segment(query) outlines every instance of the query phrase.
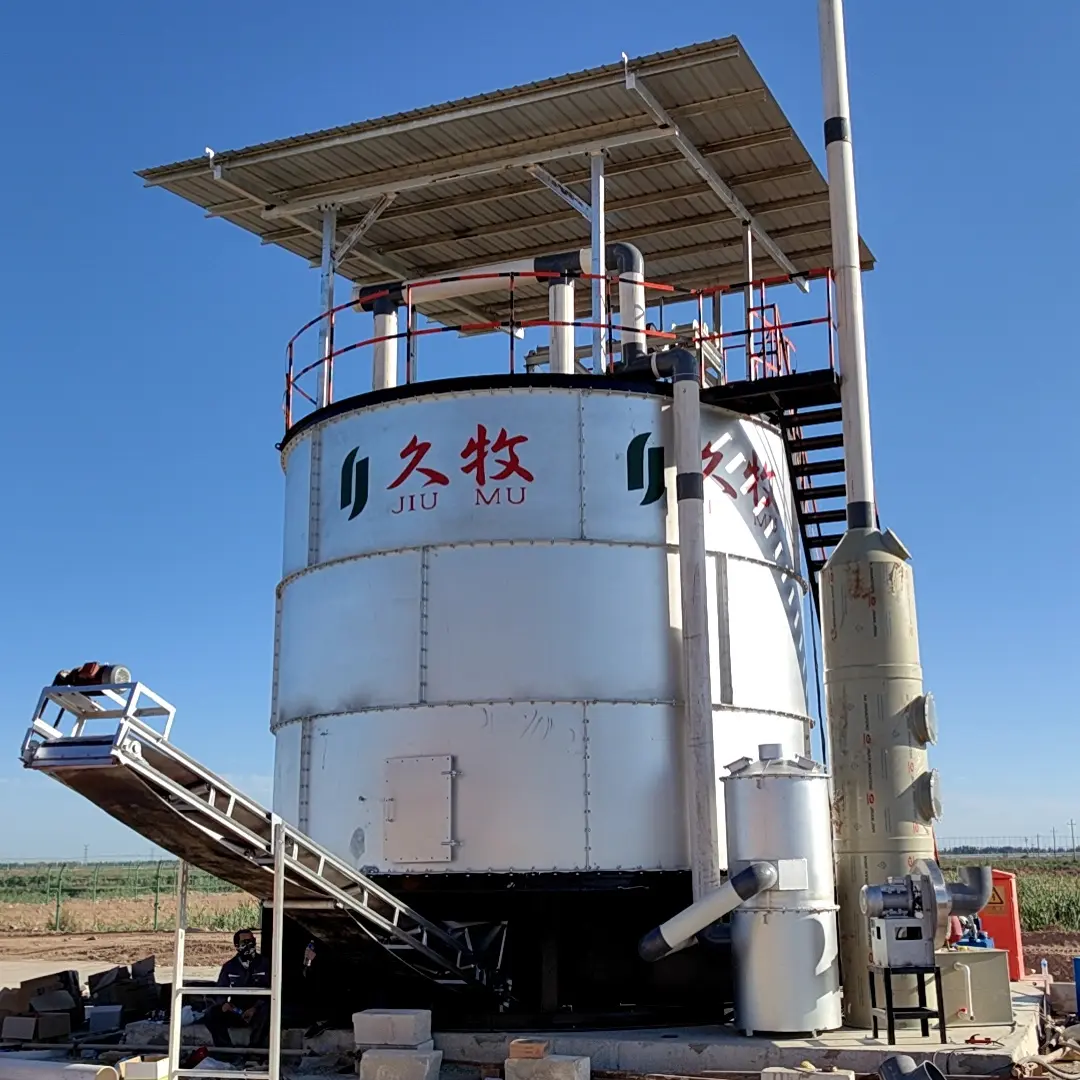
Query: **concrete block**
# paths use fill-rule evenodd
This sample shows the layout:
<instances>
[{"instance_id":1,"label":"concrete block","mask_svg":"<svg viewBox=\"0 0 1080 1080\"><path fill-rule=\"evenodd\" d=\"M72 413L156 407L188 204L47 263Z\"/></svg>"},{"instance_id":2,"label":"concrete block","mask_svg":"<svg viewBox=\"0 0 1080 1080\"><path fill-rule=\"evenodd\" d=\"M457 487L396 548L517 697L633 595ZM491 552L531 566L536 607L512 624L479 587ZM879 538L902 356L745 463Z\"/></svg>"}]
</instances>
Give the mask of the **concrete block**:
<instances>
[{"instance_id":1,"label":"concrete block","mask_svg":"<svg viewBox=\"0 0 1080 1080\"><path fill-rule=\"evenodd\" d=\"M590 1080L591 1072L590 1058L582 1056L550 1055L539 1059L510 1058L505 1061L504 1068L505 1080Z\"/></svg>"},{"instance_id":2,"label":"concrete block","mask_svg":"<svg viewBox=\"0 0 1080 1080\"><path fill-rule=\"evenodd\" d=\"M358 1069L360 1080L438 1080L442 1062L442 1051L437 1050L421 1051L381 1048L367 1050L361 1057Z\"/></svg>"},{"instance_id":3,"label":"concrete block","mask_svg":"<svg viewBox=\"0 0 1080 1080\"><path fill-rule=\"evenodd\" d=\"M39 1041L53 1041L69 1037L71 1032L71 1018L68 1012L56 1012L54 1013L42 1013L37 1017L38 1023L36 1037Z\"/></svg>"},{"instance_id":4,"label":"concrete block","mask_svg":"<svg viewBox=\"0 0 1080 1080\"><path fill-rule=\"evenodd\" d=\"M389 1049L419 1051L421 1052L434 1050L434 1039L428 1039L414 1045L359 1044L349 1048L358 1056L370 1050L377 1049Z\"/></svg>"},{"instance_id":5,"label":"concrete block","mask_svg":"<svg viewBox=\"0 0 1080 1080\"><path fill-rule=\"evenodd\" d=\"M415 1047L431 1038L431 1014L430 1010L406 1009L368 1009L353 1015L354 1040L357 1046Z\"/></svg>"},{"instance_id":6,"label":"concrete block","mask_svg":"<svg viewBox=\"0 0 1080 1080\"><path fill-rule=\"evenodd\" d=\"M9 1016L4 1019L2 1027L2 1039L7 1040L32 1040L36 1034L38 1017L31 1017Z\"/></svg>"}]
</instances>

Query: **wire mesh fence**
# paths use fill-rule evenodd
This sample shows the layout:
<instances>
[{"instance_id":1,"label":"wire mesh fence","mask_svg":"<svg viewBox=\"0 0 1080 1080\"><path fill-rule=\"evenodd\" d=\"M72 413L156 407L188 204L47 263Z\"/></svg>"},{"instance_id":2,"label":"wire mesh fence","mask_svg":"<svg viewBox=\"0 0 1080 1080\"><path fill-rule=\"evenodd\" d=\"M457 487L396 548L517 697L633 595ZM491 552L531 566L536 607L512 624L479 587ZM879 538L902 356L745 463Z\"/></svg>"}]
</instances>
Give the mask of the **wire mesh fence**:
<instances>
[{"instance_id":1,"label":"wire mesh fence","mask_svg":"<svg viewBox=\"0 0 1080 1080\"><path fill-rule=\"evenodd\" d=\"M174 859L137 862L0 862L0 929L8 931L98 931L167 930L175 927L176 891L178 864ZM228 883L192 867L189 878L188 924L194 929L231 930L256 924L260 915L257 901Z\"/></svg>"}]
</instances>

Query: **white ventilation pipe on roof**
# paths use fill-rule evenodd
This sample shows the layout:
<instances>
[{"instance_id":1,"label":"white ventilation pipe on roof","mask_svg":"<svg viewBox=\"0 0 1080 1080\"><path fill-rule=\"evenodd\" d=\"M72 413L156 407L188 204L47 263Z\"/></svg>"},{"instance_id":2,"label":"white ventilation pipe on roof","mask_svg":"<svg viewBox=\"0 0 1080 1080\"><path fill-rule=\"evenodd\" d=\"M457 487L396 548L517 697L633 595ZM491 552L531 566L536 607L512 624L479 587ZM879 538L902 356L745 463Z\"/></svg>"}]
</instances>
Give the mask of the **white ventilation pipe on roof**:
<instances>
[{"instance_id":1,"label":"white ventilation pipe on roof","mask_svg":"<svg viewBox=\"0 0 1080 1080\"><path fill-rule=\"evenodd\" d=\"M398 349L398 304L387 296L374 302L374 336L376 340L373 347L372 380L372 390L378 390L391 388L397 385Z\"/></svg>"},{"instance_id":2,"label":"white ventilation pipe on roof","mask_svg":"<svg viewBox=\"0 0 1080 1080\"><path fill-rule=\"evenodd\" d=\"M575 371L574 298L574 281L572 276L566 275L560 278L550 279L548 287L550 330L549 372L555 374L571 374Z\"/></svg>"},{"instance_id":3,"label":"white ventilation pipe on roof","mask_svg":"<svg viewBox=\"0 0 1080 1080\"><path fill-rule=\"evenodd\" d=\"M404 304L407 291L414 305L481 293L508 289L510 274L529 275L555 272L575 276L589 272L591 265L591 247L574 251L509 261L471 268L443 276L444 280L426 283L396 282L360 287L354 291L354 301L362 310L371 310L381 296ZM606 246L606 264L619 274L619 296L620 340L624 362L646 351L645 318L645 268L642 253L631 244L613 243Z\"/></svg>"}]
</instances>

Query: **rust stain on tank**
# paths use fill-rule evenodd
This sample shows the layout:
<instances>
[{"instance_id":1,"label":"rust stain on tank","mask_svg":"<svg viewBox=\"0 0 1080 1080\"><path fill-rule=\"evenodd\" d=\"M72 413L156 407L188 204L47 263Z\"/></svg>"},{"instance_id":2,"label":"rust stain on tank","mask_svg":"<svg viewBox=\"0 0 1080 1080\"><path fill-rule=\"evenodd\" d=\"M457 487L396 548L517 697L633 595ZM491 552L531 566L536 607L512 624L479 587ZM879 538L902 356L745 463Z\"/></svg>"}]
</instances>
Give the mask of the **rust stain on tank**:
<instances>
[{"instance_id":1,"label":"rust stain on tank","mask_svg":"<svg viewBox=\"0 0 1080 1080\"><path fill-rule=\"evenodd\" d=\"M853 564L850 569L848 579L848 589L850 596L854 599L874 599L874 587L872 573L864 583L860 564Z\"/></svg>"}]
</instances>

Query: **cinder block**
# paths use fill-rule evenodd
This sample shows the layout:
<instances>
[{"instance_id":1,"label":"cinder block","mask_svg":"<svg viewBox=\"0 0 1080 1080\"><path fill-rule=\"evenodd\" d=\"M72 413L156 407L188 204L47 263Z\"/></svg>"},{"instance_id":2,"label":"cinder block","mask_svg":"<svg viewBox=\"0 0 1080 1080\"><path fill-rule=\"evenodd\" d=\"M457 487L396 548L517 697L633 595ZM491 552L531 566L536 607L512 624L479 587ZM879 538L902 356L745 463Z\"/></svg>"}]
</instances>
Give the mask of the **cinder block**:
<instances>
[{"instance_id":1,"label":"cinder block","mask_svg":"<svg viewBox=\"0 0 1080 1080\"><path fill-rule=\"evenodd\" d=\"M423 1051L379 1048L365 1051L360 1059L359 1070L360 1080L438 1080L442 1061L442 1051L437 1050Z\"/></svg>"},{"instance_id":2,"label":"cinder block","mask_svg":"<svg viewBox=\"0 0 1080 1080\"><path fill-rule=\"evenodd\" d=\"M415 1047L431 1038L431 1012L427 1010L401 1009L370 1009L353 1015L354 1038L357 1046Z\"/></svg>"},{"instance_id":3,"label":"cinder block","mask_svg":"<svg viewBox=\"0 0 1080 1080\"><path fill-rule=\"evenodd\" d=\"M505 1080L590 1080L591 1072L590 1058L564 1055L551 1055L541 1058L533 1059L510 1058L505 1061L504 1070Z\"/></svg>"}]
</instances>

